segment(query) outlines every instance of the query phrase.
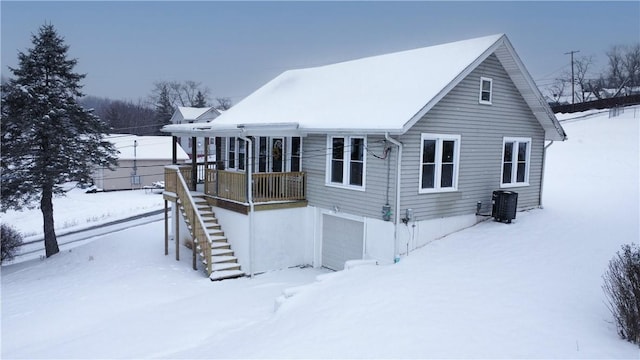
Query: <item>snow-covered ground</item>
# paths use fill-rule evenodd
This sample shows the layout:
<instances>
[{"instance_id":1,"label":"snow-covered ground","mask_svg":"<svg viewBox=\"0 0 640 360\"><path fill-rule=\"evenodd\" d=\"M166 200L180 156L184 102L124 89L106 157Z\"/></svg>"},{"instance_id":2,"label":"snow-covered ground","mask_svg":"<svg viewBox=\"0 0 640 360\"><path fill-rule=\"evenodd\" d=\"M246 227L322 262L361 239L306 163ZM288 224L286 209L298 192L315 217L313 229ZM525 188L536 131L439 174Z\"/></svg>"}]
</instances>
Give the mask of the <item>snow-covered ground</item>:
<instances>
[{"instance_id":1,"label":"snow-covered ground","mask_svg":"<svg viewBox=\"0 0 640 360\"><path fill-rule=\"evenodd\" d=\"M431 243L405 257L398 264L386 266L365 266L335 273L310 268L276 271L254 277L213 283L189 267L189 258L179 262L163 255L163 223L157 222L99 237L92 242L43 261L30 261L2 267L2 358L482 358L640 358L640 348L618 338L601 289L603 271L621 244L639 241L640 207L640 109L628 108L620 116L608 119L608 111L562 122L571 140L549 147L543 209L520 213L511 225L489 221ZM283 290L293 288L291 295L274 311L275 301Z\"/></svg>"},{"instance_id":2,"label":"snow-covered ground","mask_svg":"<svg viewBox=\"0 0 640 360\"><path fill-rule=\"evenodd\" d=\"M54 223L57 235L93 226L107 222L126 218L135 215L163 208L163 199L160 193L143 190L109 192L87 193L82 189L75 187L75 183L66 184L66 196L53 197ZM27 241L31 238L42 238L44 232L42 214L38 207L30 210L18 211L11 210L0 214L0 222L11 225L25 236Z\"/></svg>"}]
</instances>

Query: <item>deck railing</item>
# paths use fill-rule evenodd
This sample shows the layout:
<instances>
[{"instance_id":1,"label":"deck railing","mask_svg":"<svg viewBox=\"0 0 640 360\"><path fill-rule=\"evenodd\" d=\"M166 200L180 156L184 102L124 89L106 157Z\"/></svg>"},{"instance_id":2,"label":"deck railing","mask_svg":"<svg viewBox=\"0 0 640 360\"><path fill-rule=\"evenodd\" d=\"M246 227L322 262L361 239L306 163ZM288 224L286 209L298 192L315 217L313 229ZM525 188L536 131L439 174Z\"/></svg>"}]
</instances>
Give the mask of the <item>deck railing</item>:
<instances>
[{"instance_id":1,"label":"deck railing","mask_svg":"<svg viewBox=\"0 0 640 360\"><path fill-rule=\"evenodd\" d=\"M189 190L195 191L195 190L192 185L192 180L193 172L191 167L189 166L184 166L184 165L179 167L181 173L183 178L189 186Z\"/></svg>"},{"instance_id":2,"label":"deck railing","mask_svg":"<svg viewBox=\"0 0 640 360\"><path fill-rule=\"evenodd\" d=\"M215 168L215 164L214 162L210 162L206 164L201 162L197 163L197 183L201 183L205 182L206 176L206 169L213 169Z\"/></svg>"},{"instance_id":3,"label":"deck railing","mask_svg":"<svg viewBox=\"0 0 640 360\"><path fill-rule=\"evenodd\" d=\"M174 170L176 181L176 193L182 207L183 213L188 223L194 240L193 249L193 266L194 270L197 270L196 259L196 249L200 250L201 254L206 260L208 277L212 274L211 245L211 240L207 231L205 223L199 213L195 208L195 203L190 193L190 191L183 176Z\"/></svg>"},{"instance_id":4,"label":"deck railing","mask_svg":"<svg viewBox=\"0 0 640 360\"><path fill-rule=\"evenodd\" d=\"M287 201L294 200L304 200L305 196L306 178L304 172L290 172L286 173L260 173L252 174L253 184L253 202Z\"/></svg>"},{"instance_id":5,"label":"deck railing","mask_svg":"<svg viewBox=\"0 0 640 360\"><path fill-rule=\"evenodd\" d=\"M245 173L211 169L207 169L207 174L205 184L205 193L214 196L243 203L247 201L246 192L246 177Z\"/></svg>"},{"instance_id":6,"label":"deck railing","mask_svg":"<svg viewBox=\"0 0 640 360\"><path fill-rule=\"evenodd\" d=\"M254 202L287 201L304 200L306 192L306 177L304 172L289 172L287 173L260 173L252 174L252 193ZM248 201L246 194L246 174L241 172L235 172L211 169L207 169L205 181L205 193L214 196L243 203Z\"/></svg>"}]
</instances>

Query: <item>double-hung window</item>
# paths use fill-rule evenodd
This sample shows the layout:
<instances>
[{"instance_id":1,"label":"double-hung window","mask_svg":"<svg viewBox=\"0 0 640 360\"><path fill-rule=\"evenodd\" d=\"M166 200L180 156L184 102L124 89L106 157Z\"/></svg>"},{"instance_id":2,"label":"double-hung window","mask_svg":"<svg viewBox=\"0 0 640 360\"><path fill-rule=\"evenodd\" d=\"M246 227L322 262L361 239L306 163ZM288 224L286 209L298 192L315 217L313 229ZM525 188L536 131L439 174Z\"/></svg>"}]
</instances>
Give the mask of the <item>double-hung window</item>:
<instances>
[{"instance_id":1,"label":"double-hung window","mask_svg":"<svg viewBox=\"0 0 640 360\"><path fill-rule=\"evenodd\" d=\"M229 139L228 137L227 163L227 167L230 169L235 169L236 167L236 153L237 155L236 146L236 138L234 137L230 137Z\"/></svg>"},{"instance_id":2,"label":"double-hung window","mask_svg":"<svg viewBox=\"0 0 640 360\"><path fill-rule=\"evenodd\" d=\"M245 170L246 158L246 144L245 140L241 139L238 139L237 142L238 155L238 159L237 164L238 170L244 171Z\"/></svg>"},{"instance_id":3,"label":"double-hung window","mask_svg":"<svg viewBox=\"0 0 640 360\"><path fill-rule=\"evenodd\" d=\"M290 172L297 172L301 171L301 137L291 137L291 149Z\"/></svg>"},{"instance_id":4,"label":"double-hung window","mask_svg":"<svg viewBox=\"0 0 640 360\"><path fill-rule=\"evenodd\" d=\"M479 103L484 104L492 104L492 79L490 78L481 77L480 84L480 88Z\"/></svg>"},{"instance_id":5,"label":"double-hung window","mask_svg":"<svg viewBox=\"0 0 640 360\"><path fill-rule=\"evenodd\" d=\"M366 141L365 137L351 136L334 136L328 138L328 142L329 154L327 164L327 184L359 189L364 189L365 180L366 158L365 153Z\"/></svg>"},{"instance_id":6,"label":"double-hung window","mask_svg":"<svg viewBox=\"0 0 640 360\"><path fill-rule=\"evenodd\" d=\"M529 171L531 142L531 138L513 138L505 137L503 141L503 145L502 178L501 183L502 187L517 186L529 186Z\"/></svg>"},{"instance_id":7,"label":"double-hung window","mask_svg":"<svg viewBox=\"0 0 640 360\"><path fill-rule=\"evenodd\" d=\"M436 134L422 134L421 138L420 175L420 180L419 193L423 193L447 191L455 191L457 188L459 165L460 143L461 139L460 135Z\"/></svg>"},{"instance_id":8,"label":"double-hung window","mask_svg":"<svg viewBox=\"0 0 640 360\"><path fill-rule=\"evenodd\" d=\"M246 144L245 140L235 137L229 137L227 144L227 169L234 169L244 171L246 162L246 152L247 154Z\"/></svg>"}]
</instances>

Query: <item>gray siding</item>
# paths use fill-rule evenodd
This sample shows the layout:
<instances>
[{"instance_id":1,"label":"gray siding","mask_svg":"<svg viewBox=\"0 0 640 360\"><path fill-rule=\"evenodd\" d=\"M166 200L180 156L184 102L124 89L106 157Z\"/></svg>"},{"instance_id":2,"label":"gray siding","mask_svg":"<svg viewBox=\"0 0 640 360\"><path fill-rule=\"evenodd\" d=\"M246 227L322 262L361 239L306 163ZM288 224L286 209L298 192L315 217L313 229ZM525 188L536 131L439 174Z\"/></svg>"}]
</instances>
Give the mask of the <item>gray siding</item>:
<instances>
[{"instance_id":1,"label":"gray siding","mask_svg":"<svg viewBox=\"0 0 640 360\"><path fill-rule=\"evenodd\" d=\"M327 135L310 135L303 139L303 153L302 157L303 169L307 174L307 197L309 205L331 210L337 205L341 212L381 219L383 206L387 201L387 189L389 194L389 204L394 208L395 201L396 165L397 148L392 145L392 150L385 160L376 158L372 153L379 156L383 155L384 143L384 136L367 136L367 147L365 191L339 188L325 185L327 142ZM390 160L392 169L388 180L387 178L387 167Z\"/></svg>"},{"instance_id":2,"label":"gray siding","mask_svg":"<svg viewBox=\"0 0 640 360\"><path fill-rule=\"evenodd\" d=\"M518 205L519 209L535 207L540 203L539 195L544 139L544 131L515 87L497 58L493 54L462 81L405 134L399 138L404 143L402 171L401 209L413 208L417 220L421 220L474 213L477 201L482 201L482 212L490 212L492 190L500 189L503 137L530 137L532 141L530 164L529 186L507 189L518 192ZM458 192L418 194L421 133L456 134L461 136ZM480 77L488 77L493 79L493 94L492 105L479 104Z\"/></svg>"}]
</instances>

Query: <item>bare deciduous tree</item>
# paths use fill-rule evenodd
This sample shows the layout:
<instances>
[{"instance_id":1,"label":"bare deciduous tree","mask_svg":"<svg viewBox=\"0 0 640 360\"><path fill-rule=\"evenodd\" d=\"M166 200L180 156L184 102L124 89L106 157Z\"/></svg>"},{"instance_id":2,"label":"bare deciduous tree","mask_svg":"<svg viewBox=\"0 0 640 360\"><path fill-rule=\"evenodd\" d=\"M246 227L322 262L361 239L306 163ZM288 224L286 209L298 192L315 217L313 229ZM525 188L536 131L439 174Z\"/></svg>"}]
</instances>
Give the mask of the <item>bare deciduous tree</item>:
<instances>
[{"instance_id":1,"label":"bare deciduous tree","mask_svg":"<svg viewBox=\"0 0 640 360\"><path fill-rule=\"evenodd\" d=\"M561 100L565 93L566 84L566 80L559 78L555 80L553 84L548 87L547 90L552 97L554 102L559 104Z\"/></svg>"},{"instance_id":2,"label":"bare deciduous tree","mask_svg":"<svg viewBox=\"0 0 640 360\"><path fill-rule=\"evenodd\" d=\"M219 110L227 110L232 107L232 103L230 99L226 97L217 97L216 100L217 104L214 107Z\"/></svg>"},{"instance_id":3,"label":"bare deciduous tree","mask_svg":"<svg viewBox=\"0 0 640 360\"><path fill-rule=\"evenodd\" d=\"M633 45L625 48L626 52L623 61L623 68L626 76L629 80L627 84L631 87L640 86L640 43Z\"/></svg>"},{"instance_id":4,"label":"bare deciduous tree","mask_svg":"<svg viewBox=\"0 0 640 360\"><path fill-rule=\"evenodd\" d=\"M618 87L624 82L625 78L622 67L622 51L621 46L614 46L606 53L608 60L608 64L607 79L609 87Z\"/></svg>"},{"instance_id":5,"label":"bare deciduous tree","mask_svg":"<svg viewBox=\"0 0 640 360\"><path fill-rule=\"evenodd\" d=\"M593 65L593 56L584 56L579 58L574 61L574 80L579 89L577 89L576 93L576 97L579 102L589 101L588 94L589 93L588 76L590 67Z\"/></svg>"},{"instance_id":6,"label":"bare deciduous tree","mask_svg":"<svg viewBox=\"0 0 640 360\"><path fill-rule=\"evenodd\" d=\"M629 94L631 89L640 85L640 44L636 44L627 46L618 45L614 46L607 52L608 62L608 68L606 72L606 78L608 82L607 86L616 89L615 95L622 94Z\"/></svg>"},{"instance_id":7,"label":"bare deciduous tree","mask_svg":"<svg viewBox=\"0 0 640 360\"><path fill-rule=\"evenodd\" d=\"M168 91L169 99L174 107L182 106L184 107L191 106L195 107L197 103L199 103L198 93L200 93L202 98L206 101L209 98L210 90L198 82L188 80L183 82L173 81L160 81L155 83L150 97L152 103L157 104L161 94L164 90Z\"/></svg>"}]
</instances>

